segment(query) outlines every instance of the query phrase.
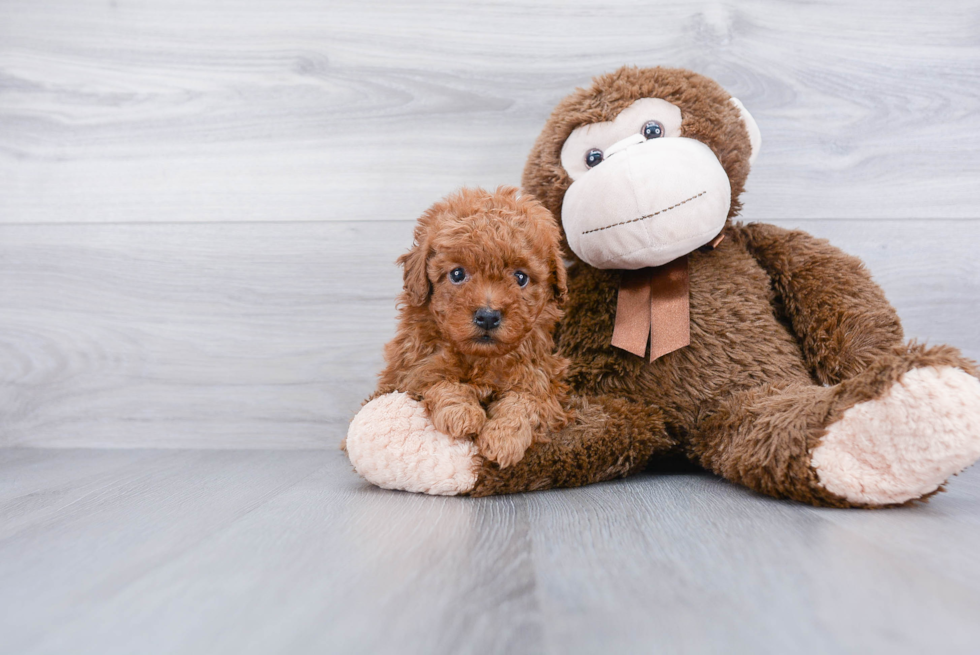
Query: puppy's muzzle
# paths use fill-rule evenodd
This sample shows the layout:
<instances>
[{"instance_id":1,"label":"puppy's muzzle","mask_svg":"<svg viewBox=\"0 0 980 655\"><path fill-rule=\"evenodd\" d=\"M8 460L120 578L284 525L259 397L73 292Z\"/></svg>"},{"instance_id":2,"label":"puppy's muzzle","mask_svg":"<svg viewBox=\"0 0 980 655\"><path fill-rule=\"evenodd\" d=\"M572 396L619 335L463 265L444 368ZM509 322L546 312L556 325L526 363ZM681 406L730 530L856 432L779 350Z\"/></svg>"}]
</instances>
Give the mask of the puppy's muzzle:
<instances>
[{"instance_id":1,"label":"puppy's muzzle","mask_svg":"<svg viewBox=\"0 0 980 655\"><path fill-rule=\"evenodd\" d=\"M500 311L485 307L474 311L473 322L480 330L489 331L497 329L500 325L502 318Z\"/></svg>"}]
</instances>

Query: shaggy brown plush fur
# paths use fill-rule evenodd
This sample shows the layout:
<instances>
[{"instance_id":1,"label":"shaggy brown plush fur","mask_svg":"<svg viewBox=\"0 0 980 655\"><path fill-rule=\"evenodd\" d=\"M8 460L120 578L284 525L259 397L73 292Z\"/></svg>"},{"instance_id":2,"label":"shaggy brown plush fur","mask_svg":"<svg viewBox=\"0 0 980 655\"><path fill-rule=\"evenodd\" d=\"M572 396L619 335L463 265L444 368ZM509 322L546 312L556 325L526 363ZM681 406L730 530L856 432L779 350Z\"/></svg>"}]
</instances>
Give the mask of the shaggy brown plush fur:
<instances>
[{"instance_id":1,"label":"shaggy brown plush fur","mask_svg":"<svg viewBox=\"0 0 980 655\"><path fill-rule=\"evenodd\" d=\"M664 98L682 109L682 135L700 140L713 150L731 179L732 203L724 240L716 250L694 252L689 256L691 345L650 362L610 346L620 271L596 269L576 259L570 269L566 313L555 334L562 354L570 359L569 379L576 393L586 397L571 406L576 419L548 443L534 445L520 464L504 472L489 464L483 467L474 495L482 495L589 483L638 472L653 458L678 453L730 480L775 497L786 497L818 505L854 506L819 486L809 454L830 425L857 403L882 397L904 372L927 365L950 365L977 374L971 363L949 347L905 346L899 318L859 260L810 235L766 225L732 224L749 167L750 139L728 94L711 80L686 70L626 68L597 78L590 88L578 90L558 105L529 154L522 185L557 216L571 181L559 162L562 145L573 129L589 123L610 120L640 97Z\"/></svg>"},{"instance_id":2,"label":"shaggy brown plush fur","mask_svg":"<svg viewBox=\"0 0 980 655\"><path fill-rule=\"evenodd\" d=\"M517 466L505 470L486 462L480 471L477 484L469 495L478 496L546 489L554 487L574 487L623 477L643 470L654 454L666 452L673 446L665 433L661 413L655 408L608 396L599 396L591 398L571 398L569 410L574 419L566 428L543 443L536 443Z\"/></svg>"},{"instance_id":3,"label":"shaggy brown plush fur","mask_svg":"<svg viewBox=\"0 0 980 655\"><path fill-rule=\"evenodd\" d=\"M551 214L530 196L520 196L514 187L503 187L494 192L464 189L433 205L419 220L412 249L398 260L404 267L404 291L400 297L399 333L385 348L386 366L375 395L400 390L422 400L436 428L455 438L474 438L482 455L502 468L518 463L533 440L564 427L567 360L555 353L552 332L561 315L560 304L567 294L566 274L559 246L559 231ZM488 328L476 324L477 311L499 311L499 326ZM462 278L454 281L449 274L454 271Z\"/></svg>"}]
</instances>

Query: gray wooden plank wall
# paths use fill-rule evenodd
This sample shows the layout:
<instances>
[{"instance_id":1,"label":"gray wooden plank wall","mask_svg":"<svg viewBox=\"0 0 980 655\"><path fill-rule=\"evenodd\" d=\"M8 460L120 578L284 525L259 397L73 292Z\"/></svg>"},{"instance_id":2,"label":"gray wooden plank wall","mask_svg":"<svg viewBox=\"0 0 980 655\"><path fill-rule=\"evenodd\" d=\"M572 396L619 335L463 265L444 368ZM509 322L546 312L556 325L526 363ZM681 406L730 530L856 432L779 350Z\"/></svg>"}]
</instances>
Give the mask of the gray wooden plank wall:
<instances>
[{"instance_id":1,"label":"gray wooden plank wall","mask_svg":"<svg viewBox=\"0 0 980 655\"><path fill-rule=\"evenodd\" d=\"M391 334L399 275L391 262L409 243L412 220L432 201L459 186L517 183L525 155L553 105L574 87L622 64L686 66L712 76L743 100L758 120L765 141L745 196L745 218L807 229L864 258L903 316L909 336L957 345L980 358L980 264L980 2L616 2L342 2L51 1L6 0L0 4L0 445L333 448L380 365L380 347Z\"/></svg>"}]
</instances>

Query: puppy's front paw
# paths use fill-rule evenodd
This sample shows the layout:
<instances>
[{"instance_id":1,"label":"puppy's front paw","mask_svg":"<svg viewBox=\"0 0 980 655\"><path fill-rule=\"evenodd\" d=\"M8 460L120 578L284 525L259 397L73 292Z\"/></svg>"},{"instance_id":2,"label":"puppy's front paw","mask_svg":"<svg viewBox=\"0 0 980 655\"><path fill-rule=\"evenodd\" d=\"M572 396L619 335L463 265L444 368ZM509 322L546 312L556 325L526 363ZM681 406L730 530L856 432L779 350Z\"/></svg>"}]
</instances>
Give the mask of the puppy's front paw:
<instances>
[{"instance_id":1,"label":"puppy's front paw","mask_svg":"<svg viewBox=\"0 0 980 655\"><path fill-rule=\"evenodd\" d=\"M436 429L454 438L465 438L477 435L486 422L487 418L484 410L481 406L465 403L460 403L441 407L432 413L431 419Z\"/></svg>"},{"instance_id":2,"label":"puppy's front paw","mask_svg":"<svg viewBox=\"0 0 980 655\"><path fill-rule=\"evenodd\" d=\"M502 469L520 462L534 438L534 434L529 424L525 421L509 420L505 417L497 417L487 421L476 440L476 444L480 452L486 459L497 462Z\"/></svg>"}]
</instances>

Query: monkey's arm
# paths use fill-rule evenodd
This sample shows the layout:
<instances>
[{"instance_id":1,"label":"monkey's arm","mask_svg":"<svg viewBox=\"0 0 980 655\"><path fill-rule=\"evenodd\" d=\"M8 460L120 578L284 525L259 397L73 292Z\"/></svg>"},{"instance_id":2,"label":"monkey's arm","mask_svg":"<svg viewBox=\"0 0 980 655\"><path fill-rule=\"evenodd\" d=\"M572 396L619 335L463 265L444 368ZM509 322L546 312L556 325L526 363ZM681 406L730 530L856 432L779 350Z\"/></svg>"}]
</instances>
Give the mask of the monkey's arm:
<instances>
[{"instance_id":1,"label":"monkey's arm","mask_svg":"<svg viewBox=\"0 0 980 655\"><path fill-rule=\"evenodd\" d=\"M384 488L441 495L467 495L480 496L584 485L626 476L642 470L654 455L672 450L676 445L667 436L659 409L607 396L585 399L573 398L569 404L570 422L563 430L550 434L548 443L533 443L519 463L503 469L481 457L474 441L453 439L435 430L421 403L402 393L392 393L377 398L363 407L351 423L348 431L346 452L355 470L371 483Z\"/></svg>"},{"instance_id":2,"label":"monkey's arm","mask_svg":"<svg viewBox=\"0 0 980 655\"><path fill-rule=\"evenodd\" d=\"M732 231L732 238L743 243L770 277L781 307L801 345L805 360L820 383L836 384L864 370L879 358L902 344L903 332L898 315L859 258L846 254L826 241L797 230L789 230L766 224L735 225Z\"/></svg>"},{"instance_id":3,"label":"monkey's arm","mask_svg":"<svg viewBox=\"0 0 980 655\"><path fill-rule=\"evenodd\" d=\"M527 450L523 459L512 467L504 469L485 461L478 467L476 484L466 493L474 497L554 488L577 487L628 476L643 470L654 455L670 451L675 445L667 435L661 413L656 408L608 396L599 396L588 398L573 398L568 406L570 421L564 429L550 434L547 443L535 443Z\"/></svg>"}]
</instances>

